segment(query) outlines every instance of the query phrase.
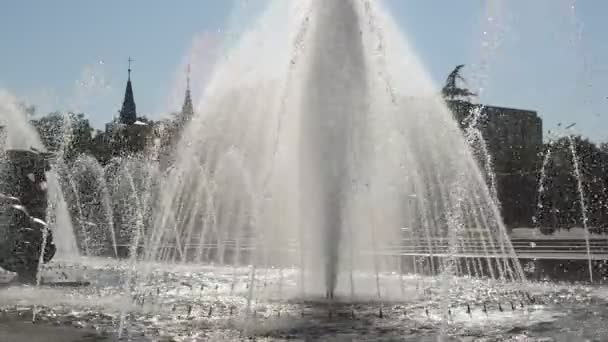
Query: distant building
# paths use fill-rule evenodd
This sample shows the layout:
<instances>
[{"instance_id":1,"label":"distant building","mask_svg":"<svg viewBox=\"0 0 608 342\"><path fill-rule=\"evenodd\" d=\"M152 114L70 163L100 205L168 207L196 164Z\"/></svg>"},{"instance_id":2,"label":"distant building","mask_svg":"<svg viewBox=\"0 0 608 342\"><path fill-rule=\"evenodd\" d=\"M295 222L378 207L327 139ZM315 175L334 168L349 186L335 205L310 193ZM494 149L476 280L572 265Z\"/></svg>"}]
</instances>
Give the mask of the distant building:
<instances>
[{"instance_id":1,"label":"distant building","mask_svg":"<svg viewBox=\"0 0 608 342\"><path fill-rule=\"evenodd\" d=\"M150 138L153 127L149 124L149 120L143 117L138 117L136 107L133 91L133 86L131 78L131 74L132 70L130 65L131 59L129 59L128 77L122 106L118 114L110 123L106 124L106 130L101 139L108 145L112 155L107 157L140 152L144 150L148 144L148 139Z\"/></svg>"},{"instance_id":2,"label":"distant building","mask_svg":"<svg viewBox=\"0 0 608 342\"><path fill-rule=\"evenodd\" d=\"M498 197L501 203L503 218L507 226L511 228L520 227L531 227L536 208L538 171L540 162L540 153L543 147L543 133L542 120L535 111L501 107L476 105L465 101L448 101L448 105L452 110L463 128L471 124L470 113L476 110L482 109L476 126L482 134L492 161L496 179Z\"/></svg>"},{"instance_id":3,"label":"distant building","mask_svg":"<svg viewBox=\"0 0 608 342\"><path fill-rule=\"evenodd\" d=\"M531 159L536 159L542 148L543 142L543 134L542 121L535 111L491 106L484 106L481 117L480 126L489 148L493 153L495 159L494 166L498 171L505 172L518 172L522 171L522 167L527 167L536 166L530 164ZM527 172L533 170L523 170Z\"/></svg>"}]
</instances>

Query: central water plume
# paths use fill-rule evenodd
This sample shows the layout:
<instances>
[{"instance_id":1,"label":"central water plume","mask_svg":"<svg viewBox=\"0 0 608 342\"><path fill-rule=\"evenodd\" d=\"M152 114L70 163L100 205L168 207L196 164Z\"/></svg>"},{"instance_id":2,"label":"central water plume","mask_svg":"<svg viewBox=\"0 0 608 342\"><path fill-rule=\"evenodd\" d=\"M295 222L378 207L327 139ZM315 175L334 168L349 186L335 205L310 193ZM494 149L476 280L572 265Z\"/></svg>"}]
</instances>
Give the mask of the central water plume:
<instances>
[{"instance_id":1,"label":"central water plume","mask_svg":"<svg viewBox=\"0 0 608 342\"><path fill-rule=\"evenodd\" d=\"M359 152L359 142L354 138L362 136L355 131L365 129L355 124L366 122L368 100L365 53L362 43L358 15L355 8L347 1L332 1L323 6L316 6L311 14L314 25L311 33L306 76L304 80L300 134L301 192L304 226L318 231L320 249L319 253L324 261L326 286L328 293L332 294L335 288L339 265L340 243L346 221L348 199L351 194L349 190L356 175L354 155ZM367 167L364 159L358 167Z\"/></svg>"},{"instance_id":2,"label":"central water plume","mask_svg":"<svg viewBox=\"0 0 608 342\"><path fill-rule=\"evenodd\" d=\"M419 265L415 256L422 256L429 271L517 279L523 278L498 210L460 130L411 47L379 2L362 0L308 1L272 1L259 20L218 65L201 99L195 118L189 124L177 149L178 157L161 186L156 219L147 236L147 259L175 259L177 254L166 254L166 247L174 246L179 258L223 263L252 265L251 281L255 282L257 269L296 267L300 272L300 288L306 292L333 295L335 291L361 295L370 290L380 297L384 295L379 272L416 270ZM359 274L375 274L375 284L370 285Z\"/></svg>"}]
</instances>

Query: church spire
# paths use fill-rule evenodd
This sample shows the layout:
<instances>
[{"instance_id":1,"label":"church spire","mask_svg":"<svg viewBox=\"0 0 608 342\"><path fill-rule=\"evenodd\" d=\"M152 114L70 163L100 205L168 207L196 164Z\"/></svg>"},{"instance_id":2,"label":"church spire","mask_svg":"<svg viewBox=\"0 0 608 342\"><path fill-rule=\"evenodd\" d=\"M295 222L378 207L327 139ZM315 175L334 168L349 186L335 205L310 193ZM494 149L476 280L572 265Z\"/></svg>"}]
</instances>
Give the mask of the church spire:
<instances>
[{"instance_id":1,"label":"church spire","mask_svg":"<svg viewBox=\"0 0 608 342\"><path fill-rule=\"evenodd\" d=\"M185 122L191 120L194 115L194 110L191 97L190 82L190 73L191 71L190 64L188 64L187 69L187 80L185 96L184 102L182 108L181 116L183 121Z\"/></svg>"},{"instance_id":2,"label":"church spire","mask_svg":"<svg viewBox=\"0 0 608 342\"><path fill-rule=\"evenodd\" d=\"M136 106L134 99L131 80L131 64L133 61L129 56L128 63L129 63L128 70L128 79L126 87L125 94L122 107L120 111L120 117L119 119L121 123L129 125L135 123L137 119Z\"/></svg>"},{"instance_id":3,"label":"church spire","mask_svg":"<svg viewBox=\"0 0 608 342\"><path fill-rule=\"evenodd\" d=\"M128 79L130 82L130 77L132 69L131 68L131 64L133 61L133 60L130 56L128 59Z\"/></svg>"}]
</instances>

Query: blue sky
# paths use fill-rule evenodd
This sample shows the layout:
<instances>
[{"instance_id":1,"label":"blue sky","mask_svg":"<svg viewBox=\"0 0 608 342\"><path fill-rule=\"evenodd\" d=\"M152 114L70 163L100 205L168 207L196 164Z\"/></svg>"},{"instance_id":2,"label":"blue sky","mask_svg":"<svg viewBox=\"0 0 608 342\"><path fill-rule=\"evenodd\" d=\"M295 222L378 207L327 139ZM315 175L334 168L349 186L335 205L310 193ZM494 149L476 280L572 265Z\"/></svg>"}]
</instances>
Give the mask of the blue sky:
<instances>
[{"instance_id":1,"label":"blue sky","mask_svg":"<svg viewBox=\"0 0 608 342\"><path fill-rule=\"evenodd\" d=\"M0 86L35 105L44 113L53 110L77 109L86 112L96 127L110 120L120 106L124 91L128 55L135 59L133 77L138 112L154 118L176 107L181 89L175 87L183 76L183 67L194 45L199 59L211 58L205 54L226 39L228 24L244 19L234 15L235 8L251 2L262 3L264 0L183 0L176 2L156 0L107 1L39 0L21 0L3 3L0 17ZM456 64L467 64L467 75L472 83L483 78L482 103L537 110L544 120L546 130L560 123L577 123L576 130L598 142L608 140L608 46L605 39L608 23L604 19L608 9L608 1L542 0L386 0L390 9L421 57L432 76L439 84Z\"/></svg>"}]
</instances>

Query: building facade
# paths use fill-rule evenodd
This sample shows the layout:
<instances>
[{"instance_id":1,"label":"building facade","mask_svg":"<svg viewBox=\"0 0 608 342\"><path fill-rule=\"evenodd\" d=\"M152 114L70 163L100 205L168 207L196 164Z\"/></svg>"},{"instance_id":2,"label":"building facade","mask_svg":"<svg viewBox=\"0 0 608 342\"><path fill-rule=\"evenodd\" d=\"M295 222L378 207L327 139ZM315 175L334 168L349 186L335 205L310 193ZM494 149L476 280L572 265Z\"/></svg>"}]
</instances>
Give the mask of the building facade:
<instances>
[{"instance_id":1,"label":"building facade","mask_svg":"<svg viewBox=\"0 0 608 342\"><path fill-rule=\"evenodd\" d=\"M448 101L448 105L464 130L472 125L479 130L485 142L495 176L495 181L497 194L505 224L510 228L525 227L532 227L538 197L538 171L542 162L540 157L543 147L543 129L542 120L535 111L493 106L478 105L463 101ZM472 122L472 114L478 111L477 122ZM486 160L480 160L480 165L485 166Z\"/></svg>"}]
</instances>

